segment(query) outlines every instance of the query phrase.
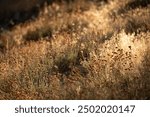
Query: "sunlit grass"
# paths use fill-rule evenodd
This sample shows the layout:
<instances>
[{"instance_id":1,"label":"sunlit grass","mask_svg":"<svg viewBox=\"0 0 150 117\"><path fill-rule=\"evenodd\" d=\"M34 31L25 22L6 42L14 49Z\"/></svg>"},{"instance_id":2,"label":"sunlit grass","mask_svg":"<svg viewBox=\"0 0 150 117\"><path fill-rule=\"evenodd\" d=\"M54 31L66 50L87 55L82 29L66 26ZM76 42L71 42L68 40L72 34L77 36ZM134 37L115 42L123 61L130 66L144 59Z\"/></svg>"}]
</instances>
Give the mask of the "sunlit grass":
<instances>
[{"instance_id":1,"label":"sunlit grass","mask_svg":"<svg viewBox=\"0 0 150 117\"><path fill-rule=\"evenodd\" d=\"M150 33L149 31L150 27L148 18L150 18L148 5L146 7L127 9L126 7L132 0L128 0L125 2L119 2L119 0L106 2L96 2L90 1L86 2L82 0L82 2L79 1L67 3L54 2L42 9L38 16L35 20L27 21L14 27L8 31L3 31L0 35L0 45L1 49L0 58L0 99L150 99L150 70L149 72L150 64Z\"/></svg>"}]
</instances>

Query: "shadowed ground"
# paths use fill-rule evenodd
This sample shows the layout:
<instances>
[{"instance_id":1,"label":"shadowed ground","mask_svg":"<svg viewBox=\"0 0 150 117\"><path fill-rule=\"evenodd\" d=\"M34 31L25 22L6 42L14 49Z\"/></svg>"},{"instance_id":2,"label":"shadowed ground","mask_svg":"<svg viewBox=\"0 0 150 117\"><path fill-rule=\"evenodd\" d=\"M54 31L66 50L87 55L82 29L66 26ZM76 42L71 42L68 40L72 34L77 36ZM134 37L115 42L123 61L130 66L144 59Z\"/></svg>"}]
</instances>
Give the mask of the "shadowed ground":
<instances>
[{"instance_id":1,"label":"shadowed ground","mask_svg":"<svg viewBox=\"0 0 150 117\"><path fill-rule=\"evenodd\" d=\"M15 24L9 21L13 21L15 23L24 21L28 19L32 16L36 17L39 11L40 6L42 6L45 1L48 1L46 0L1 0L0 3L0 26L4 27L8 27Z\"/></svg>"}]
</instances>

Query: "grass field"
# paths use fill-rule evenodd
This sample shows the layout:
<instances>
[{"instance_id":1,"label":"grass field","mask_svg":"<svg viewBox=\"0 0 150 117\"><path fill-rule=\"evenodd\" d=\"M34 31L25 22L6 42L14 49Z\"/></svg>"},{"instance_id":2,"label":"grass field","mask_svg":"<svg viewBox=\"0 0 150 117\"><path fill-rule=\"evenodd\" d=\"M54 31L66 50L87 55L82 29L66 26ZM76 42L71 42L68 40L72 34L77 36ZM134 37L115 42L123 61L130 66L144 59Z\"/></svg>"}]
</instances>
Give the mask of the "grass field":
<instances>
[{"instance_id":1,"label":"grass field","mask_svg":"<svg viewBox=\"0 0 150 117\"><path fill-rule=\"evenodd\" d=\"M125 0L122 2L119 0L69 0L65 2L60 0L47 4L39 11L38 15L22 22L17 23L17 21L10 20L11 27L1 26L0 33L0 99L43 99L47 100L52 99L150 99L150 4L150 0Z\"/></svg>"}]
</instances>

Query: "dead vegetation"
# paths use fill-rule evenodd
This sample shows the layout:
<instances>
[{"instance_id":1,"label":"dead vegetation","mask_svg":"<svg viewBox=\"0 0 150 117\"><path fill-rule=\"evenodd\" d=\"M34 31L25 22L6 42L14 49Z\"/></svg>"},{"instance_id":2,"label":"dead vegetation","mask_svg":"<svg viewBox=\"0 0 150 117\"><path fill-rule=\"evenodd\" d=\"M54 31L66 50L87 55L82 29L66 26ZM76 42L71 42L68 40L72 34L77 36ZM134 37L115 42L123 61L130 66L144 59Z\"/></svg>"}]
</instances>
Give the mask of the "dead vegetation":
<instances>
[{"instance_id":1,"label":"dead vegetation","mask_svg":"<svg viewBox=\"0 0 150 117\"><path fill-rule=\"evenodd\" d=\"M140 0L126 0L126 2L120 2L120 0L104 0L100 1L96 0L80 0L64 2L57 0L47 5L39 12L38 17L33 20L26 21L16 25L12 28L1 32L0 39L0 46L1 50L0 57L0 99L150 99L150 40L150 17L149 0L142 1Z\"/></svg>"}]
</instances>

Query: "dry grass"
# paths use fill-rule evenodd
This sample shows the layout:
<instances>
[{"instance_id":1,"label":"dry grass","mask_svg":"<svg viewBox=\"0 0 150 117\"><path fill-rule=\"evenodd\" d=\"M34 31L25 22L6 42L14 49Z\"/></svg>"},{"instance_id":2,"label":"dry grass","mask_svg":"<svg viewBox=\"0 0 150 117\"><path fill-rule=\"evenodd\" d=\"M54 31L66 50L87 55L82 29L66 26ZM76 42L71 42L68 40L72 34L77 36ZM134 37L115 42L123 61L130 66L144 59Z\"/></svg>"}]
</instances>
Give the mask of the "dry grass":
<instances>
[{"instance_id":1,"label":"dry grass","mask_svg":"<svg viewBox=\"0 0 150 117\"><path fill-rule=\"evenodd\" d=\"M0 35L0 46L1 50L0 57L0 99L150 99L150 30L150 11L148 3L140 3L145 5L139 5L139 1L133 0L128 0L125 2L121 2L118 0L99 1L83 0L79 0L72 2L54 2L50 5L46 5L40 12L38 17L35 19L21 23L8 30L2 30ZM131 6L135 3L135 7Z\"/></svg>"}]
</instances>

